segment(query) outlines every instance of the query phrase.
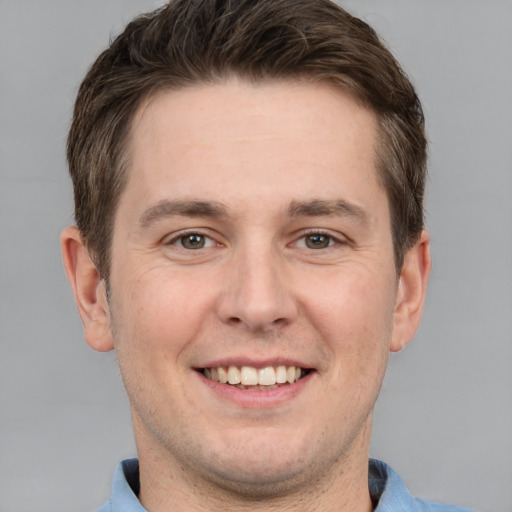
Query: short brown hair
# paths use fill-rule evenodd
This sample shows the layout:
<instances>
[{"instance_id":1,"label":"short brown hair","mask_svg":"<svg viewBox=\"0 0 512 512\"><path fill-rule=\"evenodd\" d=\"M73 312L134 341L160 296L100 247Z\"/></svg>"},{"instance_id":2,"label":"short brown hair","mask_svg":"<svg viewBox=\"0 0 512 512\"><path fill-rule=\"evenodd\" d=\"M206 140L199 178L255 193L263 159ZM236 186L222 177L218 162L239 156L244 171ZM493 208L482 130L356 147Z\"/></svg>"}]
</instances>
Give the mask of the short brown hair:
<instances>
[{"instance_id":1,"label":"short brown hair","mask_svg":"<svg viewBox=\"0 0 512 512\"><path fill-rule=\"evenodd\" d=\"M395 59L380 41L373 29L329 0L176 0L153 12L134 19L96 60L80 86L68 139L67 154L74 190L76 223L102 277L108 279L110 264L110 247L116 206L126 180L129 165L128 136L135 113L143 101L159 90L183 88L193 84L215 82L233 75L252 81L271 79L291 79L326 80L339 86L376 114L379 125L377 152L377 171L389 199L396 268L400 271L405 253L417 241L423 227L423 200L426 169L426 144L423 113L415 90Z\"/></svg>"}]
</instances>

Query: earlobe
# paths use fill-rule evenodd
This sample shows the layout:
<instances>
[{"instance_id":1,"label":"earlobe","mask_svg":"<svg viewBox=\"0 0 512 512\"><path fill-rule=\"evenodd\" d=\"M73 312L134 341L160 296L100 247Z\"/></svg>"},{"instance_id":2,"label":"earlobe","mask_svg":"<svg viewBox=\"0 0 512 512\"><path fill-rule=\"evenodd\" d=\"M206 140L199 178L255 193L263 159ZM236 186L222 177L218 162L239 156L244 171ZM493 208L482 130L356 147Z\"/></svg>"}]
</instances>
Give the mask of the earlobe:
<instances>
[{"instance_id":1,"label":"earlobe","mask_svg":"<svg viewBox=\"0 0 512 512\"><path fill-rule=\"evenodd\" d=\"M405 256L399 280L394 317L393 333L390 350L394 352L402 350L413 337L420 323L424 305L428 280L431 268L430 238L427 232L423 231L417 243L409 250Z\"/></svg>"},{"instance_id":2,"label":"earlobe","mask_svg":"<svg viewBox=\"0 0 512 512\"><path fill-rule=\"evenodd\" d=\"M108 351L114 348L113 340L110 325L110 315L108 303L106 286L87 251L78 228L72 226L65 229L61 235L61 247L64 264L67 276L71 285L82 322L87 343L94 349L100 351Z\"/></svg>"}]
</instances>

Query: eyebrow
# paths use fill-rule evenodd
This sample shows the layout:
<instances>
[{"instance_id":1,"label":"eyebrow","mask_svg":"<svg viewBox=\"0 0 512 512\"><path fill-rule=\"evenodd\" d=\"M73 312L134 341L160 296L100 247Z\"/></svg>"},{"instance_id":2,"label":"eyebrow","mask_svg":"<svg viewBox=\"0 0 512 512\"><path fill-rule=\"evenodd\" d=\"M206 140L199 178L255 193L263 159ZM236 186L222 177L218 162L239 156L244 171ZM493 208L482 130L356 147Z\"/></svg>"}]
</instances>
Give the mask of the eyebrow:
<instances>
[{"instance_id":1,"label":"eyebrow","mask_svg":"<svg viewBox=\"0 0 512 512\"><path fill-rule=\"evenodd\" d=\"M289 207L288 212L291 217L306 216L314 217L327 216L331 215L352 217L356 220L366 225L370 225L370 218L367 212L359 206L350 202L343 200L328 200L314 199L310 201L292 201Z\"/></svg>"},{"instance_id":2,"label":"eyebrow","mask_svg":"<svg viewBox=\"0 0 512 512\"><path fill-rule=\"evenodd\" d=\"M158 220L176 215L180 216L199 217L222 217L227 215L225 206L218 202L191 200L163 200L144 211L138 220L141 227L146 228Z\"/></svg>"},{"instance_id":3,"label":"eyebrow","mask_svg":"<svg viewBox=\"0 0 512 512\"><path fill-rule=\"evenodd\" d=\"M140 227L147 228L152 224L162 219L174 216L205 217L219 218L228 216L227 209L222 203L214 201L188 200L163 200L144 211L139 220ZM314 199L309 201L299 201L295 200L291 202L288 208L288 215L291 217L297 217L304 216L308 217L335 216L345 216L352 217L356 220L364 224L370 225L369 215L364 209L352 203L342 200L328 200Z\"/></svg>"}]
</instances>

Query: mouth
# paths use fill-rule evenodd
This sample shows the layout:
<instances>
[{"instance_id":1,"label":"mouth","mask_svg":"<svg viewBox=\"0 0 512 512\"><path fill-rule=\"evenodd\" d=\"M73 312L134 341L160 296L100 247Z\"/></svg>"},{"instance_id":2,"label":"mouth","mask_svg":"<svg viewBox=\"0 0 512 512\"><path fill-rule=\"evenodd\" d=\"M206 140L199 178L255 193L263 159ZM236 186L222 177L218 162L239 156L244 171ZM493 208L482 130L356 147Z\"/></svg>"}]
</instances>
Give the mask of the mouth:
<instances>
[{"instance_id":1,"label":"mouth","mask_svg":"<svg viewBox=\"0 0 512 512\"><path fill-rule=\"evenodd\" d=\"M210 380L245 390L269 390L293 384L308 375L312 370L295 366L290 366L281 365L277 366L269 366L262 368L257 368L249 366L223 366L197 369L203 376Z\"/></svg>"}]
</instances>

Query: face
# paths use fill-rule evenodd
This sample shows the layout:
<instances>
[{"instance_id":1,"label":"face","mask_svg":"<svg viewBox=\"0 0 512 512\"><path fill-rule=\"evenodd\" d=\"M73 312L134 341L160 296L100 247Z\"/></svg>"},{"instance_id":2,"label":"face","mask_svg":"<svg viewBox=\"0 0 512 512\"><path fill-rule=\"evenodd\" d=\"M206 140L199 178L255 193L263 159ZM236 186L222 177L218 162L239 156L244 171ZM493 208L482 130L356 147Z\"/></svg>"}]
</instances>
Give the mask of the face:
<instances>
[{"instance_id":1,"label":"face","mask_svg":"<svg viewBox=\"0 0 512 512\"><path fill-rule=\"evenodd\" d=\"M388 202L375 170L376 118L338 89L325 84L275 82L254 84L236 80L161 93L145 104L136 117L130 142L131 165L128 183L121 196L115 218L110 285L109 327L105 336L112 336L130 401L139 453L148 454L187 475L245 491L279 485L286 489L344 469L357 458L366 464L372 410L384 373L389 349L400 343L399 306L405 296L395 271Z\"/></svg>"}]
</instances>

